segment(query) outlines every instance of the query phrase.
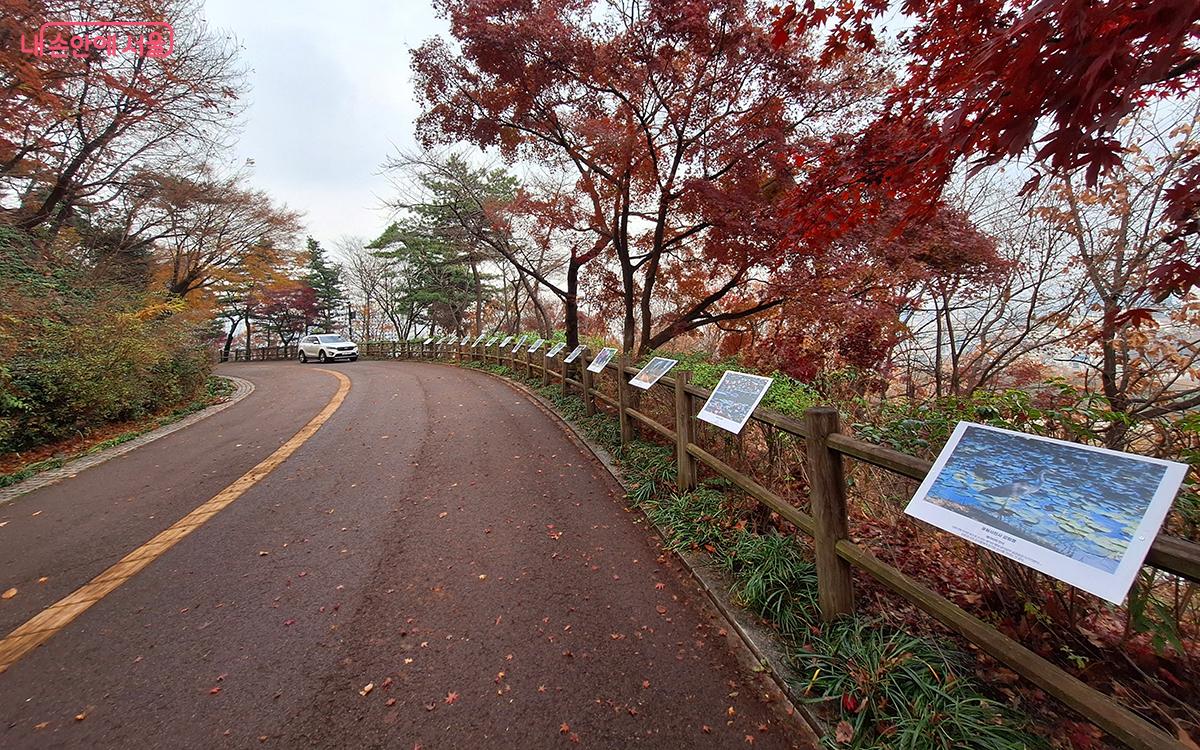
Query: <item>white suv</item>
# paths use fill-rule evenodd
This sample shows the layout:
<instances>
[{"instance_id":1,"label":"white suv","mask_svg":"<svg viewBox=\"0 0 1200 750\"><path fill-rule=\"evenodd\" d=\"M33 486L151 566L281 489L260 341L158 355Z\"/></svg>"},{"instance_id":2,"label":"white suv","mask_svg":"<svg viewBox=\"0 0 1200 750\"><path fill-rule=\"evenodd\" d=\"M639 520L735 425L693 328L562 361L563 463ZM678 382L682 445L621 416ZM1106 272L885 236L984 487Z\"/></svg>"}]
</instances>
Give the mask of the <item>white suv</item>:
<instances>
[{"instance_id":1,"label":"white suv","mask_svg":"<svg viewBox=\"0 0 1200 750\"><path fill-rule=\"evenodd\" d=\"M350 361L356 361L358 357L358 348L355 343L337 334L319 334L306 336L301 339L299 345L299 360L303 363L313 358L323 363L346 357Z\"/></svg>"}]
</instances>

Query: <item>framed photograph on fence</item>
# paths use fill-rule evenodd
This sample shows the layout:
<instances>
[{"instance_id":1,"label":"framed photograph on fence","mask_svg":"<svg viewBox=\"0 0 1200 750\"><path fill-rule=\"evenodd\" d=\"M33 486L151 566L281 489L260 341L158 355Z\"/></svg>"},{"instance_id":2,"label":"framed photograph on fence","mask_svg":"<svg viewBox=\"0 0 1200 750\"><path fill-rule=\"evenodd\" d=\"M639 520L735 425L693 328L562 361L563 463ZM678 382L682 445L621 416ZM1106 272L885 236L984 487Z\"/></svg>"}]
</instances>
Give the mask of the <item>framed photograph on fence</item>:
<instances>
[{"instance_id":1,"label":"framed photograph on fence","mask_svg":"<svg viewBox=\"0 0 1200 750\"><path fill-rule=\"evenodd\" d=\"M732 371L726 371L715 389L698 414L697 418L736 434L740 433L772 383L773 378Z\"/></svg>"},{"instance_id":2,"label":"framed photograph on fence","mask_svg":"<svg viewBox=\"0 0 1200 750\"><path fill-rule=\"evenodd\" d=\"M537 338L527 351L530 353L534 353L539 350L543 343L544 343L544 339L540 338Z\"/></svg>"},{"instance_id":3,"label":"framed photograph on fence","mask_svg":"<svg viewBox=\"0 0 1200 750\"><path fill-rule=\"evenodd\" d=\"M460 342L460 345L464 346L468 345L470 341L470 337L468 333L466 336L465 334Z\"/></svg>"},{"instance_id":4,"label":"framed photograph on fence","mask_svg":"<svg viewBox=\"0 0 1200 750\"><path fill-rule=\"evenodd\" d=\"M500 344L500 347L503 348L507 347L514 337L512 335L504 337Z\"/></svg>"},{"instance_id":5,"label":"framed photograph on fence","mask_svg":"<svg viewBox=\"0 0 1200 750\"><path fill-rule=\"evenodd\" d=\"M1169 510L1189 467L1183 464L961 421L906 509L906 513L981 546L1118 605L1123 602Z\"/></svg>"},{"instance_id":6,"label":"framed photograph on fence","mask_svg":"<svg viewBox=\"0 0 1200 750\"><path fill-rule=\"evenodd\" d=\"M565 343L561 342L554 345L547 353L547 357L552 358L556 357L559 352L565 347Z\"/></svg>"},{"instance_id":7,"label":"framed photograph on fence","mask_svg":"<svg viewBox=\"0 0 1200 750\"><path fill-rule=\"evenodd\" d=\"M516 341L512 350L514 354L523 346L525 342L528 337L525 335L521 335Z\"/></svg>"},{"instance_id":8,"label":"framed photograph on fence","mask_svg":"<svg viewBox=\"0 0 1200 750\"><path fill-rule=\"evenodd\" d=\"M489 348L493 346L499 338L498 336L493 336L486 342L485 347Z\"/></svg>"},{"instance_id":9,"label":"framed photograph on fence","mask_svg":"<svg viewBox=\"0 0 1200 750\"><path fill-rule=\"evenodd\" d=\"M588 365L587 370L594 373L600 373L616 353L616 348L606 347L600 350L593 361Z\"/></svg>"},{"instance_id":10,"label":"framed photograph on fence","mask_svg":"<svg viewBox=\"0 0 1200 750\"><path fill-rule=\"evenodd\" d=\"M677 364L677 360L659 357L654 357L629 381L631 385L646 390L651 387L673 367Z\"/></svg>"},{"instance_id":11,"label":"framed photograph on fence","mask_svg":"<svg viewBox=\"0 0 1200 750\"><path fill-rule=\"evenodd\" d=\"M486 334L480 334L474 341L472 344L472 347L477 347L484 338Z\"/></svg>"},{"instance_id":12,"label":"framed photograph on fence","mask_svg":"<svg viewBox=\"0 0 1200 750\"><path fill-rule=\"evenodd\" d=\"M435 339L431 336L425 340L424 344L428 346L432 344L433 343Z\"/></svg>"},{"instance_id":13,"label":"framed photograph on fence","mask_svg":"<svg viewBox=\"0 0 1200 750\"><path fill-rule=\"evenodd\" d=\"M585 347L584 345L579 345L565 358L564 362L570 363L576 360L581 354Z\"/></svg>"}]
</instances>

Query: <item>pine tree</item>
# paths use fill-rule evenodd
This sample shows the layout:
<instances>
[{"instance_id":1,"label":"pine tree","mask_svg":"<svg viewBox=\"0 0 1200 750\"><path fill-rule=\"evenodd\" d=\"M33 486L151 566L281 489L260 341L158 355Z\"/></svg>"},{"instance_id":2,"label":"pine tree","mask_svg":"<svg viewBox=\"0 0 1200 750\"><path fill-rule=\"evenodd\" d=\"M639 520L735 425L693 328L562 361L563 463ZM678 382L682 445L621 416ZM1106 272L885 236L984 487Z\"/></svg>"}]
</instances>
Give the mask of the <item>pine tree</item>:
<instances>
[{"instance_id":1,"label":"pine tree","mask_svg":"<svg viewBox=\"0 0 1200 750\"><path fill-rule=\"evenodd\" d=\"M329 260L317 240L309 236L306 241L309 258L304 279L315 292L317 299L317 313L314 325L327 332L331 332L341 325L343 307L347 301L342 285L342 269L338 264Z\"/></svg>"}]
</instances>

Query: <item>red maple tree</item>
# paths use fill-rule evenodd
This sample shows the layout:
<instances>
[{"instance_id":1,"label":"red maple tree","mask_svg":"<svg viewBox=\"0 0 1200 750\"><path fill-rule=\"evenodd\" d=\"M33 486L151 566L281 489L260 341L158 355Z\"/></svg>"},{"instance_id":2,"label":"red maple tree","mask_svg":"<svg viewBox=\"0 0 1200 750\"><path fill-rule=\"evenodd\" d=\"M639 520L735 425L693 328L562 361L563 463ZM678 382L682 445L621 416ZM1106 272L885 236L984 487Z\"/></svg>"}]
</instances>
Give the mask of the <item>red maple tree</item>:
<instances>
[{"instance_id":1,"label":"red maple tree","mask_svg":"<svg viewBox=\"0 0 1200 750\"><path fill-rule=\"evenodd\" d=\"M865 192L884 189L878 200L906 200L914 216L927 213L962 160L979 167L1029 155L1034 166L1027 190L1036 186L1046 171L1061 174L1082 171L1089 185L1123 164L1127 146L1119 140L1121 122L1130 114L1159 100L1181 98L1195 91L1200 78L1200 56L1195 45L1200 29L1200 3L1195 0L1111 0L1103 3L1072 0L907 0L900 9L913 23L898 39L907 63L902 80L890 92L878 115L858 140L821 154L822 169L814 169L817 185L804 192L803 197L836 195L855 204ZM825 32L824 60L832 60L879 45L875 25L894 6L886 0L839 0L826 4L807 0L782 7L773 25L776 44L820 30ZM1166 191L1167 217L1177 229L1167 238L1174 252L1159 268L1154 281L1160 295L1183 292L1200 283L1200 266L1190 254L1186 239L1200 231L1200 154L1190 154L1188 167ZM807 215L801 217L805 232L831 229Z\"/></svg>"}]
</instances>

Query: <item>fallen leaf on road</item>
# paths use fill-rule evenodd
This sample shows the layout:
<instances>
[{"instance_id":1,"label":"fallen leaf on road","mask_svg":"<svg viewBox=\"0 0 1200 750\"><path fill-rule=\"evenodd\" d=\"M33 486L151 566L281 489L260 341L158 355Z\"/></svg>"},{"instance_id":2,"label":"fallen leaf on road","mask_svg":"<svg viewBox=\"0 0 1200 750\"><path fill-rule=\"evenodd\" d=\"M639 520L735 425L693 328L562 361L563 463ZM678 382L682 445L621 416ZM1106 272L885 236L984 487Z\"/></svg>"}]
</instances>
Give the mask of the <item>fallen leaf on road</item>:
<instances>
[{"instance_id":1,"label":"fallen leaf on road","mask_svg":"<svg viewBox=\"0 0 1200 750\"><path fill-rule=\"evenodd\" d=\"M31 516L35 517L41 514L43 512L40 510L31 514Z\"/></svg>"},{"instance_id":2,"label":"fallen leaf on road","mask_svg":"<svg viewBox=\"0 0 1200 750\"><path fill-rule=\"evenodd\" d=\"M665 589L665 583L661 582L655 583L655 587L657 590L661 590Z\"/></svg>"},{"instance_id":3,"label":"fallen leaf on road","mask_svg":"<svg viewBox=\"0 0 1200 750\"><path fill-rule=\"evenodd\" d=\"M745 741L749 744L753 744L755 738L751 735L745 735Z\"/></svg>"},{"instance_id":4,"label":"fallen leaf on road","mask_svg":"<svg viewBox=\"0 0 1200 750\"><path fill-rule=\"evenodd\" d=\"M456 692L448 692L448 693L445 699L445 704L454 704L458 699L460 695Z\"/></svg>"},{"instance_id":5,"label":"fallen leaf on road","mask_svg":"<svg viewBox=\"0 0 1200 750\"><path fill-rule=\"evenodd\" d=\"M1 594L0 595L0 599L11 599L16 596L18 592L17 588L13 587L8 589Z\"/></svg>"},{"instance_id":6,"label":"fallen leaf on road","mask_svg":"<svg viewBox=\"0 0 1200 750\"><path fill-rule=\"evenodd\" d=\"M259 556L265 556L269 555L269 552L265 550L260 550L258 553Z\"/></svg>"},{"instance_id":7,"label":"fallen leaf on road","mask_svg":"<svg viewBox=\"0 0 1200 750\"><path fill-rule=\"evenodd\" d=\"M567 734L571 731L569 725L564 721L560 726L560 733Z\"/></svg>"},{"instance_id":8,"label":"fallen leaf on road","mask_svg":"<svg viewBox=\"0 0 1200 750\"><path fill-rule=\"evenodd\" d=\"M854 737L854 729L848 722L843 720L838 723L835 730L835 739L837 743L842 744L848 743L852 741Z\"/></svg>"},{"instance_id":9,"label":"fallen leaf on road","mask_svg":"<svg viewBox=\"0 0 1200 750\"><path fill-rule=\"evenodd\" d=\"M49 721L45 721L34 725L34 730L41 730L46 729L49 725Z\"/></svg>"},{"instance_id":10,"label":"fallen leaf on road","mask_svg":"<svg viewBox=\"0 0 1200 750\"><path fill-rule=\"evenodd\" d=\"M392 685L394 681L391 677L387 677L380 686L383 688L387 688Z\"/></svg>"},{"instance_id":11,"label":"fallen leaf on road","mask_svg":"<svg viewBox=\"0 0 1200 750\"><path fill-rule=\"evenodd\" d=\"M37 582L40 584L46 583L49 579L45 576L39 578Z\"/></svg>"},{"instance_id":12,"label":"fallen leaf on road","mask_svg":"<svg viewBox=\"0 0 1200 750\"><path fill-rule=\"evenodd\" d=\"M650 681L646 680L644 680L642 684L643 689L648 689L650 686Z\"/></svg>"},{"instance_id":13,"label":"fallen leaf on road","mask_svg":"<svg viewBox=\"0 0 1200 750\"><path fill-rule=\"evenodd\" d=\"M219 687L214 687L210 689L210 694L213 695L217 694L221 692L221 688L218 686Z\"/></svg>"},{"instance_id":14,"label":"fallen leaf on road","mask_svg":"<svg viewBox=\"0 0 1200 750\"><path fill-rule=\"evenodd\" d=\"M702 731L707 734L711 734L711 727L707 725L702 725Z\"/></svg>"},{"instance_id":15,"label":"fallen leaf on road","mask_svg":"<svg viewBox=\"0 0 1200 750\"><path fill-rule=\"evenodd\" d=\"M444 518L448 516L448 512L441 512L438 517L440 518Z\"/></svg>"},{"instance_id":16,"label":"fallen leaf on road","mask_svg":"<svg viewBox=\"0 0 1200 750\"><path fill-rule=\"evenodd\" d=\"M86 711L75 715L74 719L77 721L82 721L86 719L87 715Z\"/></svg>"},{"instance_id":17,"label":"fallen leaf on road","mask_svg":"<svg viewBox=\"0 0 1200 750\"><path fill-rule=\"evenodd\" d=\"M373 682L365 685L359 692L361 696L365 696L369 693L375 688Z\"/></svg>"},{"instance_id":18,"label":"fallen leaf on road","mask_svg":"<svg viewBox=\"0 0 1200 750\"><path fill-rule=\"evenodd\" d=\"M656 607L656 611L660 614L665 614L667 613L667 609L665 606L659 605L657 606Z\"/></svg>"},{"instance_id":19,"label":"fallen leaf on road","mask_svg":"<svg viewBox=\"0 0 1200 750\"><path fill-rule=\"evenodd\" d=\"M397 702L395 698L389 698L385 703L385 705L389 707L394 706Z\"/></svg>"}]
</instances>

